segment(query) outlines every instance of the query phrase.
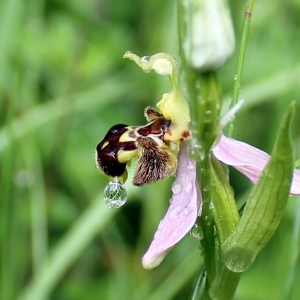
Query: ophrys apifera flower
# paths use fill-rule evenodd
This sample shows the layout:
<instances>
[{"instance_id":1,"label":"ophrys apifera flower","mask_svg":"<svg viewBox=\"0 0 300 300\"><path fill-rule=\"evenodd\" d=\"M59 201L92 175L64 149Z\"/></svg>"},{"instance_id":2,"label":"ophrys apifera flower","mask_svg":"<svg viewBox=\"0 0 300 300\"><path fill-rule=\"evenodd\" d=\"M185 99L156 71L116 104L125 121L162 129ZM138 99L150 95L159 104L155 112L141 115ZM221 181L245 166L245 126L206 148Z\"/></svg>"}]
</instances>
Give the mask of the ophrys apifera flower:
<instances>
[{"instance_id":1,"label":"ophrys apifera flower","mask_svg":"<svg viewBox=\"0 0 300 300\"><path fill-rule=\"evenodd\" d=\"M126 165L133 157L137 157L137 164L133 179L133 184L139 186L167 178L176 174L176 178L172 186L173 195L167 213L160 223L150 246L142 260L144 267L150 269L159 265L166 255L192 228L201 212L201 196L196 177L196 163L188 155L188 150L191 133L189 129L190 118L188 103L181 93L178 86L176 60L167 54L161 53L148 57L140 57L128 52L123 57L133 59L144 71L154 70L161 75L169 75L174 88L170 93L165 93L157 105L159 110L152 108L146 108L145 114L147 125L131 126L120 124L113 126L96 148L96 159L98 167L111 178L113 183L109 192L110 199L113 203L109 206L113 208L120 206L114 197L119 197L122 184L127 179ZM257 182L270 158L268 154L247 144L222 135L221 130L233 115L238 108L233 108L226 117L220 120L219 137L212 150L213 155L220 161L234 167L250 179L253 183ZM291 194L300 195L300 171L295 169L293 183L291 187Z\"/></svg>"}]
</instances>

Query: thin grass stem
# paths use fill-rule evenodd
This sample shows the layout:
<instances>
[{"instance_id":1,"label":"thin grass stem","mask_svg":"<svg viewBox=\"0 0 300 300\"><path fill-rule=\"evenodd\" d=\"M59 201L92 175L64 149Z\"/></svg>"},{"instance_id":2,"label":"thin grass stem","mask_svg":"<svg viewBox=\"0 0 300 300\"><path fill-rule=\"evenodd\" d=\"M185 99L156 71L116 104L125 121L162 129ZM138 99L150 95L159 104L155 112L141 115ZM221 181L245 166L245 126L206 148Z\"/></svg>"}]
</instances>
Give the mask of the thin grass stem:
<instances>
[{"instance_id":1,"label":"thin grass stem","mask_svg":"<svg viewBox=\"0 0 300 300\"><path fill-rule=\"evenodd\" d=\"M240 94L242 80L242 76L247 46L249 35L250 26L251 20L254 1L255 0L249 0L247 3L244 22L239 53L237 63L236 75L234 77L234 83L232 99L231 101L230 108L234 106L237 102ZM228 132L228 136L231 137L233 136L234 126L234 119L235 121L234 117L229 124Z\"/></svg>"}]
</instances>

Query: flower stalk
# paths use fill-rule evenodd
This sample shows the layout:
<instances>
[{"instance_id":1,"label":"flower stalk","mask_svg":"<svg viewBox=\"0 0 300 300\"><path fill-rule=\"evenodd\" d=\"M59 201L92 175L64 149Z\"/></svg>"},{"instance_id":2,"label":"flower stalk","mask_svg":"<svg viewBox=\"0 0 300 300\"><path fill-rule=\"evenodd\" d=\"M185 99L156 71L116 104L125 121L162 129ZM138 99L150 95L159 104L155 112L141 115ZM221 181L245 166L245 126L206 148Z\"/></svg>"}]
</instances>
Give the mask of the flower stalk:
<instances>
[{"instance_id":1,"label":"flower stalk","mask_svg":"<svg viewBox=\"0 0 300 300\"><path fill-rule=\"evenodd\" d=\"M202 216L197 220L203 231L205 238L200 241L203 254L206 266L207 279L212 281L215 275L216 265L214 253L215 245L213 218L211 206L212 202L211 191L211 167L210 165L211 149L218 135L218 129L217 131L221 104L221 94L216 72L202 72L193 68L184 61L184 68L188 98L190 101L192 124L191 123L192 139L190 149L191 157L197 161L197 179L200 184L202 199Z\"/></svg>"}]
</instances>

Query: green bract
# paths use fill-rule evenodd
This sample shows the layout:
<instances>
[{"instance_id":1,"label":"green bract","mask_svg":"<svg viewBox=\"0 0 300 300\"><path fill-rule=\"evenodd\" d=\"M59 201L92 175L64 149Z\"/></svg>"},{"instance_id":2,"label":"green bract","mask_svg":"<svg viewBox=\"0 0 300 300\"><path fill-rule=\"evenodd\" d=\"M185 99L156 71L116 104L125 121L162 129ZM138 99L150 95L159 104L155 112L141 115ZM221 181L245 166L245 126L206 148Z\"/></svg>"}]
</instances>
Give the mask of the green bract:
<instances>
[{"instance_id":1,"label":"green bract","mask_svg":"<svg viewBox=\"0 0 300 300\"><path fill-rule=\"evenodd\" d=\"M234 231L221 247L221 253L223 262L229 270L236 272L243 272L249 268L252 264L260 250L266 245L275 232L283 215L288 198L293 175L294 161L292 143L290 133L290 125L295 109L294 104L292 104L281 125L276 143L270 160L265 168L259 181L254 187L249 197L243 214L239 223Z\"/></svg>"}]
</instances>

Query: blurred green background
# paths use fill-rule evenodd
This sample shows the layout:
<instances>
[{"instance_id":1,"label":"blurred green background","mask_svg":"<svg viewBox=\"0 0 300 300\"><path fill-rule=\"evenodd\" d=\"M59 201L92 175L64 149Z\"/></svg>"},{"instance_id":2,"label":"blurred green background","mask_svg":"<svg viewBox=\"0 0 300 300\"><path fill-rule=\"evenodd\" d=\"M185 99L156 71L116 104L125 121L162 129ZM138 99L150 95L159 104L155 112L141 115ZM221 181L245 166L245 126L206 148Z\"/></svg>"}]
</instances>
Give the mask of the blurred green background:
<instances>
[{"instance_id":1,"label":"blurred green background","mask_svg":"<svg viewBox=\"0 0 300 300\"><path fill-rule=\"evenodd\" d=\"M102 198L103 189L109 180L95 168L94 150L112 124L123 123L133 125L144 124L143 110L146 105L155 105L163 93L171 89L168 79L152 73L145 74L132 62L121 58L126 49L141 55L149 55L162 51L179 57L176 18L176 1L68 0L2 0L0 6L0 231L1 267L0 300L38 300L151 299L155 300L188 299L202 265L198 242L187 236L172 251L158 269L150 271L142 269L141 258L149 245L158 224L169 204L171 179L140 188L133 187L129 179L126 184L129 198L123 209L111 210L104 205ZM255 2L240 98L245 99L245 104L237 117L235 137L271 152L281 118L292 99L297 101L297 112L292 126L296 157L300 157L300 0L278 1ZM279 229L268 245L259 255L252 268L243 275L235 297L241 300L300 299L300 264L299 259L300 199L292 197ZM219 73L224 96L224 113L227 109L234 81L237 53ZM239 44L246 1L230 1L237 40ZM232 170L231 181L238 199L242 199L252 186L246 178Z\"/></svg>"}]
</instances>

